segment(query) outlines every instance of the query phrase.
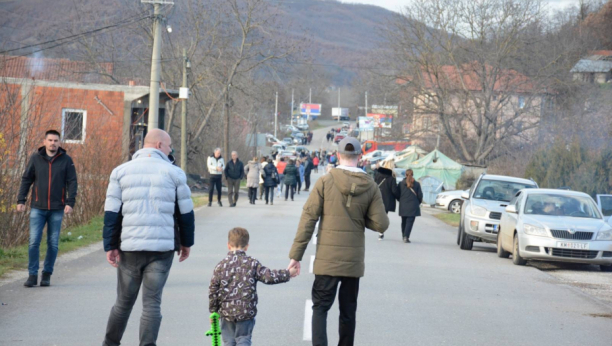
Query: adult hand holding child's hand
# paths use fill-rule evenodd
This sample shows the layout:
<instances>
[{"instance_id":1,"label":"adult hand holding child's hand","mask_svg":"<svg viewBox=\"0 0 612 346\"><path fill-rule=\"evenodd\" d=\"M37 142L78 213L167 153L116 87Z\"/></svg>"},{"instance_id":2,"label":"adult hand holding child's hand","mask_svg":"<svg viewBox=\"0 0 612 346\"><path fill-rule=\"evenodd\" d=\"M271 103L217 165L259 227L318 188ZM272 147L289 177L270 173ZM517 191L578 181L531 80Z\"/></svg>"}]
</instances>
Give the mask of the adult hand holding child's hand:
<instances>
[{"instance_id":1,"label":"adult hand holding child's hand","mask_svg":"<svg viewBox=\"0 0 612 346\"><path fill-rule=\"evenodd\" d=\"M288 270L290 271L291 275L291 277L295 277L299 275L300 273L301 265L300 267L300 262L293 259L292 258L287 269ZM292 270L293 268L293 272Z\"/></svg>"}]
</instances>

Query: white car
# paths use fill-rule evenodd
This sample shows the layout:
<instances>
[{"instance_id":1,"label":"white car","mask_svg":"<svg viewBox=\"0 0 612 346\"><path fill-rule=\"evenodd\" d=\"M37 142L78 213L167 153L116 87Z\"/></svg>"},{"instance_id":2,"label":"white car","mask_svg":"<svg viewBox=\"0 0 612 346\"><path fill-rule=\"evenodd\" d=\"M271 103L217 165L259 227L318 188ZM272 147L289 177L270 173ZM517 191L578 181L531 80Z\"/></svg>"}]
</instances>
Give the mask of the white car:
<instances>
[{"instance_id":1,"label":"white car","mask_svg":"<svg viewBox=\"0 0 612 346\"><path fill-rule=\"evenodd\" d=\"M601 271L612 272L612 227L606 222L593 199L585 193L573 191L546 189L527 189L518 192L510 202L502 215L497 243L497 255L507 259L511 254L515 265L523 265L529 260L556 261L600 265Z\"/></svg>"},{"instance_id":2,"label":"white car","mask_svg":"<svg viewBox=\"0 0 612 346\"><path fill-rule=\"evenodd\" d=\"M461 211L461 206L463 202L461 195L464 193L469 192L469 190L456 190L452 191L447 191L439 193L436 198L435 207L447 210L458 215Z\"/></svg>"}]
</instances>

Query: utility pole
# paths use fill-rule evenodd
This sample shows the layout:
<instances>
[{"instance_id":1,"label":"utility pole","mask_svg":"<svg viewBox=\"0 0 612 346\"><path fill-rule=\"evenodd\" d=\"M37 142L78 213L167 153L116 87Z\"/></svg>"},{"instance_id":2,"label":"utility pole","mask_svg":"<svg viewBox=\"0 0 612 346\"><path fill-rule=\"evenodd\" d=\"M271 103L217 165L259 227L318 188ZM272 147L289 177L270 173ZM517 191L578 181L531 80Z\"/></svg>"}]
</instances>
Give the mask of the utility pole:
<instances>
[{"instance_id":1,"label":"utility pole","mask_svg":"<svg viewBox=\"0 0 612 346\"><path fill-rule=\"evenodd\" d=\"M368 93L366 90L365 95L365 115L367 118L368 110Z\"/></svg>"},{"instance_id":2,"label":"utility pole","mask_svg":"<svg viewBox=\"0 0 612 346\"><path fill-rule=\"evenodd\" d=\"M183 171L187 172L187 112L187 99L182 99L181 120L181 155L180 159L181 167ZM182 87L187 89L187 70L190 66L190 62L188 61L186 53L186 49L183 49L183 76Z\"/></svg>"},{"instance_id":3,"label":"utility pole","mask_svg":"<svg viewBox=\"0 0 612 346\"><path fill-rule=\"evenodd\" d=\"M291 109L290 116L291 122L292 127L293 125L294 108L294 89L292 89L292 94Z\"/></svg>"},{"instance_id":4,"label":"utility pole","mask_svg":"<svg viewBox=\"0 0 612 346\"><path fill-rule=\"evenodd\" d=\"M312 88L310 88L309 95L309 103L312 103Z\"/></svg>"},{"instance_id":5,"label":"utility pole","mask_svg":"<svg viewBox=\"0 0 612 346\"><path fill-rule=\"evenodd\" d=\"M340 122L341 114L342 114L341 107L341 90L342 89L338 88L338 108L340 112L339 116L338 117L338 123Z\"/></svg>"},{"instance_id":6,"label":"utility pole","mask_svg":"<svg viewBox=\"0 0 612 346\"><path fill-rule=\"evenodd\" d=\"M277 137L277 131L278 125L277 127L278 115L278 92L276 92L276 97L275 114L275 121L274 136Z\"/></svg>"},{"instance_id":7,"label":"utility pole","mask_svg":"<svg viewBox=\"0 0 612 346\"><path fill-rule=\"evenodd\" d=\"M154 129L159 128L159 94L161 70L161 35L162 25L161 4L172 4L171 2L163 0L142 0L142 3L150 3L154 5L154 38L152 56L150 89L149 100L149 106L148 129Z\"/></svg>"}]
</instances>

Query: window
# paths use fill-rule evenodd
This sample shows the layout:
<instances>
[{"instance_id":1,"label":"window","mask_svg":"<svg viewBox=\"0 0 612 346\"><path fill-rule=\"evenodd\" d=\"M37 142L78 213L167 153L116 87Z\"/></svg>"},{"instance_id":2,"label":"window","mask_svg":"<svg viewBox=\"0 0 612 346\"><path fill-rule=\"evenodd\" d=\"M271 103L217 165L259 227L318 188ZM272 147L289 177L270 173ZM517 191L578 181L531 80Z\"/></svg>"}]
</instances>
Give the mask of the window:
<instances>
[{"instance_id":1,"label":"window","mask_svg":"<svg viewBox=\"0 0 612 346\"><path fill-rule=\"evenodd\" d=\"M510 202L519 190L530 188L536 188L535 185L502 181L494 180L486 180L482 179L479 183L474 193L473 198L480 199L497 201Z\"/></svg>"},{"instance_id":2,"label":"window","mask_svg":"<svg viewBox=\"0 0 612 346\"><path fill-rule=\"evenodd\" d=\"M83 143L85 140L85 136L87 112L85 110L69 109L62 109L62 138L64 142L71 143Z\"/></svg>"},{"instance_id":3,"label":"window","mask_svg":"<svg viewBox=\"0 0 612 346\"><path fill-rule=\"evenodd\" d=\"M523 109L525 106L525 97L523 96L519 96L518 99L518 104L520 109Z\"/></svg>"}]
</instances>

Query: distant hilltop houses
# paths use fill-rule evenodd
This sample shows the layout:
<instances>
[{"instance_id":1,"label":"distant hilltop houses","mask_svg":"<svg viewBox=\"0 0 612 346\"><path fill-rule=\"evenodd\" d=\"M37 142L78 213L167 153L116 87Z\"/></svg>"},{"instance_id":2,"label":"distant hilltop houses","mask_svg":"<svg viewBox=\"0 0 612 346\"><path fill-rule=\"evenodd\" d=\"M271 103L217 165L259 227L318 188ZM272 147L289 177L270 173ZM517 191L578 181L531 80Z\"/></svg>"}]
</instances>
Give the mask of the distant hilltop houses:
<instances>
[{"instance_id":1,"label":"distant hilltop houses","mask_svg":"<svg viewBox=\"0 0 612 346\"><path fill-rule=\"evenodd\" d=\"M590 55L579 60L570 71L573 76L573 80L593 84L599 84L610 83L612 80L612 50L600 50L590 52Z\"/></svg>"}]
</instances>

